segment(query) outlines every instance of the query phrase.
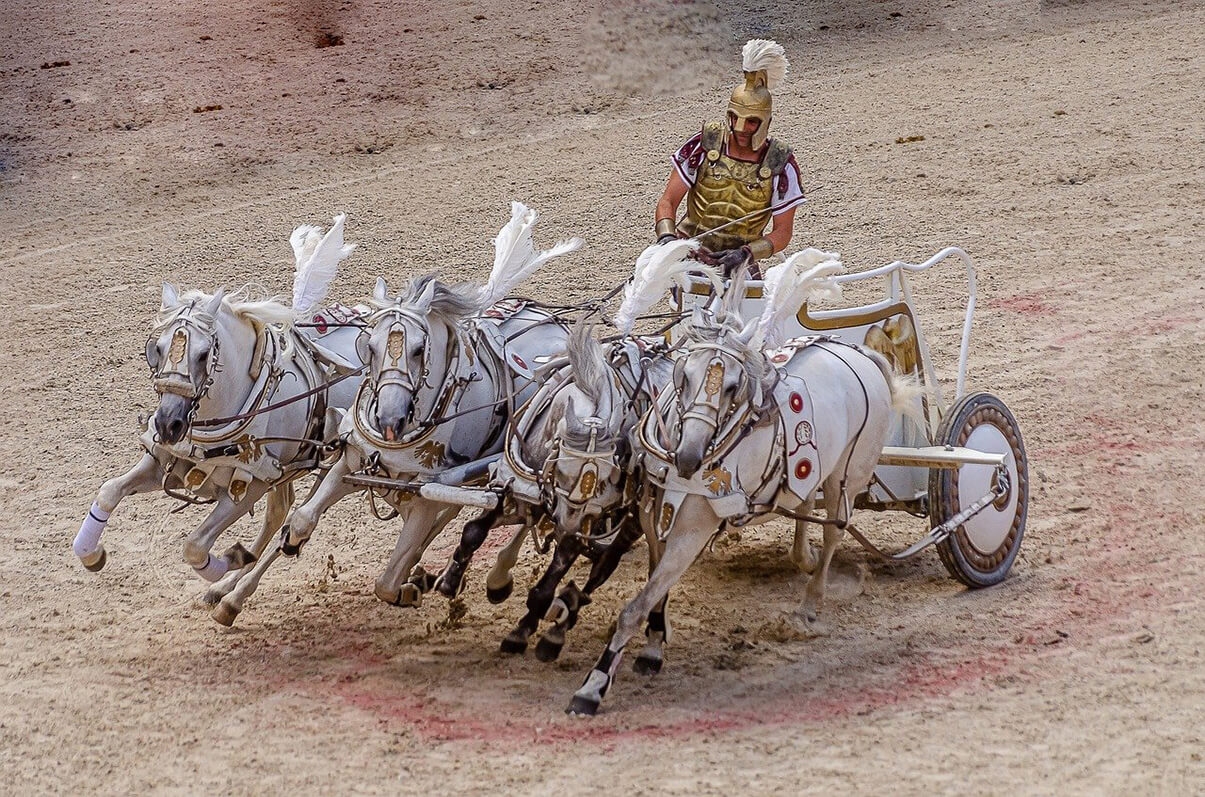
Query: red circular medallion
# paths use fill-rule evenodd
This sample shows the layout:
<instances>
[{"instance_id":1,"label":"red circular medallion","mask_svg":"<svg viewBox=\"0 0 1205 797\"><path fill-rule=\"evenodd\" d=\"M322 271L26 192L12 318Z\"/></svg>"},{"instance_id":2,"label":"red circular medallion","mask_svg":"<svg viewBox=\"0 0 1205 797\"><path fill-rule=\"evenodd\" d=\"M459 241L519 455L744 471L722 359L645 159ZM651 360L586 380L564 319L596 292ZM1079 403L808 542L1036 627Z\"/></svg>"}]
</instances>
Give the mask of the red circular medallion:
<instances>
[{"instance_id":1,"label":"red circular medallion","mask_svg":"<svg viewBox=\"0 0 1205 797\"><path fill-rule=\"evenodd\" d=\"M807 458L798 460L794 470L796 478L800 480L806 479L810 475L812 468L812 463Z\"/></svg>"},{"instance_id":2,"label":"red circular medallion","mask_svg":"<svg viewBox=\"0 0 1205 797\"><path fill-rule=\"evenodd\" d=\"M798 393L794 392L790 394L789 400L789 404L792 411L798 413L803 409L803 401L802 396Z\"/></svg>"}]
</instances>

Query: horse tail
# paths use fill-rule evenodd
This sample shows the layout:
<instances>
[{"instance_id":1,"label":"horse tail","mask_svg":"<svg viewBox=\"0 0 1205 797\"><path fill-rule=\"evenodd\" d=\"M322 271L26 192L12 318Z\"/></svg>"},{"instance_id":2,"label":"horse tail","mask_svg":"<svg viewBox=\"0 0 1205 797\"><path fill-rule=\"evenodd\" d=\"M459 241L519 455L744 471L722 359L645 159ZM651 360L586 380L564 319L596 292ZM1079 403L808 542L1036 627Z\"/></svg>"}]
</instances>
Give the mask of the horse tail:
<instances>
[{"instance_id":1,"label":"horse tail","mask_svg":"<svg viewBox=\"0 0 1205 797\"><path fill-rule=\"evenodd\" d=\"M924 419L921 404L918 400L924 395L924 388L916 374L901 374L894 369L886 357L877 351L863 347L863 351L879 368L890 389L891 407L894 412L917 423L923 424Z\"/></svg>"}]
</instances>

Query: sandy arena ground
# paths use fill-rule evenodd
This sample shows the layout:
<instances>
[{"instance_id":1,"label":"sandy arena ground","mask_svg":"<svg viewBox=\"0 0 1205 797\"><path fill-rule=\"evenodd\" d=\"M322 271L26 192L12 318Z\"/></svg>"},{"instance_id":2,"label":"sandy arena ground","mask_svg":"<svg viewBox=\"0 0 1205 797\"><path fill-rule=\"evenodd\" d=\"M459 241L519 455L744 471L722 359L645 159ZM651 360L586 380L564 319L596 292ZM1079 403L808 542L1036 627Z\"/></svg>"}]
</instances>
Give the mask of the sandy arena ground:
<instances>
[{"instance_id":1,"label":"sandy arena ground","mask_svg":"<svg viewBox=\"0 0 1205 797\"><path fill-rule=\"evenodd\" d=\"M367 0L250 3L52 0L8 13L0 30L0 294L1 476L0 791L12 793L419 793L769 794L798 792L1185 794L1205 784L1203 397L1205 4L1172 0L726 3L571 3L553 0L389 4ZM141 350L165 280L208 289L253 281L284 294L293 282L289 231L348 212L347 238L359 244L332 292L345 303L366 295L378 273L397 283L433 268L449 279L483 279L511 198L543 211L538 241L580 233L589 247L540 276L527 292L554 300L598 296L621 279L647 243L671 148L723 110L745 38L771 36L786 46L794 71L777 96L774 132L796 146L810 202L798 213L794 245L838 250L852 270L962 246L977 260L980 288L968 383L1004 398L1024 429L1032 480L1027 537L1012 576L999 587L970 593L948 577L934 552L902 566L877 562L848 540L838 552L821 637L785 639L776 620L803 596L782 526L747 533L705 553L670 599L675 632L664 673L648 681L624 669L597 719L573 721L562 713L645 567L639 550L589 606L557 665L499 655L496 644L522 612L520 601L488 605L474 568L464 619L449 626L442 598L404 611L371 596L395 533L353 497L331 511L302 557L273 569L232 630L217 626L197 600L203 587L180 560L181 539L203 516L160 495L131 497L107 529L108 565L99 575L82 569L69 545L100 483L137 459L138 416L155 407ZM952 264L917 281L921 315L945 379L952 379L964 294L961 272ZM873 539L898 548L923 533L922 521L902 516L865 519ZM457 524L426 553L432 568L447 558ZM517 570L522 589L541 560L529 553ZM255 522L245 520L218 544L252 537Z\"/></svg>"}]
</instances>

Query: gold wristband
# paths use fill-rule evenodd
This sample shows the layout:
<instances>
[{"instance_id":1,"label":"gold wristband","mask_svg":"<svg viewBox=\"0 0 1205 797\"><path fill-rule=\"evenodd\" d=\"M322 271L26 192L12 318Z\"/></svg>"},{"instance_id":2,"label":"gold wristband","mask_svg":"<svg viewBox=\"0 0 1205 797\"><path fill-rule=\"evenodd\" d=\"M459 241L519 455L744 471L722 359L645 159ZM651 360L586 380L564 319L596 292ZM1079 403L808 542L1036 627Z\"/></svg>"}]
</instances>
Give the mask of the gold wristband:
<instances>
[{"instance_id":1,"label":"gold wristband","mask_svg":"<svg viewBox=\"0 0 1205 797\"><path fill-rule=\"evenodd\" d=\"M750 252L755 260L765 258L771 256L774 252L774 245L768 238L762 237L748 244Z\"/></svg>"},{"instance_id":2,"label":"gold wristband","mask_svg":"<svg viewBox=\"0 0 1205 797\"><path fill-rule=\"evenodd\" d=\"M657 238L667 235L672 235L676 237L677 233L675 223L673 219L668 218L657 220L655 227L655 234Z\"/></svg>"}]
</instances>

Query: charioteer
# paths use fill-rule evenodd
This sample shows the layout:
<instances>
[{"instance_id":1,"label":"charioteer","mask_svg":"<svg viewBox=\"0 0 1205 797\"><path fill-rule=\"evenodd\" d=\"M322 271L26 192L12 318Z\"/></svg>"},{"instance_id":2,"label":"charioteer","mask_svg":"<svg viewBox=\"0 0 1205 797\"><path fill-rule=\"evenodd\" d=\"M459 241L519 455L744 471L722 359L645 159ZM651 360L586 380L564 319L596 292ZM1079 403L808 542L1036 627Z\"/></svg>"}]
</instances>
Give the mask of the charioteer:
<instances>
[{"instance_id":1,"label":"charioteer","mask_svg":"<svg viewBox=\"0 0 1205 797\"><path fill-rule=\"evenodd\" d=\"M759 261L783 250L791 240L795 209L804 202L799 169L788 143L769 137L772 106L771 90L786 75L788 64L782 46L770 40L754 39L746 43L742 51L743 83L733 88L725 122L710 122L674 153L668 183L657 205L655 230L659 244L678 238L698 238L710 254L710 260L723 269L726 276L745 265L751 277L760 278ZM687 203L683 219L674 221L683 198Z\"/></svg>"}]
</instances>

